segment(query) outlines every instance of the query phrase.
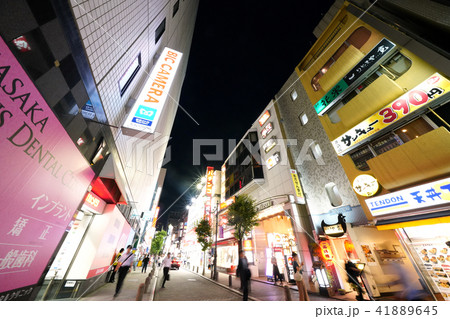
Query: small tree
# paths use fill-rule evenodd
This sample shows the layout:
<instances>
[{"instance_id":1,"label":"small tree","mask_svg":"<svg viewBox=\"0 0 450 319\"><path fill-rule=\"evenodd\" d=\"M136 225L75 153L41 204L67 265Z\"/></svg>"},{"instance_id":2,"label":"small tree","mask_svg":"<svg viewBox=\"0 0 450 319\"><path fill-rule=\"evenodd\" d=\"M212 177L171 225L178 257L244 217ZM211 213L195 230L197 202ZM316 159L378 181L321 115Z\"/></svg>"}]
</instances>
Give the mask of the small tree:
<instances>
[{"instance_id":1,"label":"small tree","mask_svg":"<svg viewBox=\"0 0 450 319\"><path fill-rule=\"evenodd\" d=\"M236 196L235 202L229 206L228 219L228 225L233 226L235 231L234 236L238 241L238 248L241 252L243 245L243 240L244 236L250 232L255 226L258 226L258 212L257 212L254 204L255 202L249 195L245 194Z\"/></svg>"},{"instance_id":2,"label":"small tree","mask_svg":"<svg viewBox=\"0 0 450 319\"><path fill-rule=\"evenodd\" d=\"M167 232L163 230L156 233L155 236L152 241L150 253L154 255L159 255L163 247L165 237L167 236Z\"/></svg>"},{"instance_id":3,"label":"small tree","mask_svg":"<svg viewBox=\"0 0 450 319\"><path fill-rule=\"evenodd\" d=\"M199 221L196 227L195 231L197 235L197 240L200 244L201 245L204 256L203 275L205 271L206 257L206 250L211 247L212 241L211 243L212 232L211 227L207 219L201 219L203 220Z\"/></svg>"}]
</instances>

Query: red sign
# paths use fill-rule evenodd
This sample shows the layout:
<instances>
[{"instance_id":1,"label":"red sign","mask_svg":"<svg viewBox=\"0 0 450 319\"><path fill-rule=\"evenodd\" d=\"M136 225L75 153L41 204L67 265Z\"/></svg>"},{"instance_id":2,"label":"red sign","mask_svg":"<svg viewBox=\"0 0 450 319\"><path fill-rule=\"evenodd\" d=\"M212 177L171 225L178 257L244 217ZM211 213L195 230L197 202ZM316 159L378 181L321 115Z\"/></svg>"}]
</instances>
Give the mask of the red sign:
<instances>
[{"instance_id":1,"label":"red sign","mask_svg":"<svg viewBox=\"0 0 450 319\"><path fill-rule=\"evenodd\" d=\"M206 196L210 197L212 196L213 188L214 169L214 168L215 167L207 167L207 174L206 179L207 177L206 186Z\"/></svg>"},{"instance_id":2,"label":"red sign","mask_svg":"<svg viewBox=\"0 0 450 319\"><path fill-rule=\"evenodd\" d=\"M269 117L270 119L270 113L267 109L266 111L261 117L258 121L261 127L268 119Z\"/></svg>"},{"instance_id":3,"label":"red sign","mask_svg":"<svg viewBox=\"0 0 450 319\"><path fill-rule=\"evenodd\" d=\"M333 255L329 244L327 241L322 241L321 243L320 241L320 246L322 253L323 258L327 261L331 261L333 259Z\"/></svg>"},{"instance_id":4,"label":"red sign","mask_svg":"<svg viewBox=\"0 0 450 319\"><path fill-rule=\"evenodd\" d=\"M86 197L84 204L86 206L92 210L98 213L102 213L106 204L106 202L104 201L99 197L93 193L91 192L89 192Z\"/></svg>"}]
</instances>

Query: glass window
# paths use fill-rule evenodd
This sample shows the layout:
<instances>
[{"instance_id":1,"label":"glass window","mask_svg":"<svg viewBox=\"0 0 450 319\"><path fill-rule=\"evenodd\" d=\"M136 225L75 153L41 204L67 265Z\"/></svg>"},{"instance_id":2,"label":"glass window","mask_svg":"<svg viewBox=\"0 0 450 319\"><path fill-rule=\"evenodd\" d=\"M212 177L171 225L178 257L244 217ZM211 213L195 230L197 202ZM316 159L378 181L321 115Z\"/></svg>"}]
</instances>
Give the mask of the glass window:
<instances>
[{"instance_id":1,"label":"glass window","mask_svg":"<svg viewBox=\"0 0 450 319\"><path fill-rule=\"evenodd\" d=\"M366 161L374 157L374 155L369 147L370 146L366 146L350 154L350 156L354 163L357 169L362 170L360 171L365 171L369 170L369 166L367 165Z\"/></svg>"},{"instance_id":2,"label":"glass window","mask_svg":"<svg viewBox=\"0 0 450 319\"><path fill-rule=\"evenodd\" d=\"M165 30L166 23L166 19L164 19L160 24L155 31L155 44L157 43L162 36Z\"/></svg>"},{"instance_id":3,"label":"glass window","mask_svg":"<svg viewBox=\"0 0 450 319\"><path fill-rule=\"evenodd\" d=\"M119 80L118 85L119 83L120 94L122 97L133 80L136 76L141 67L141 53L138 54L138 55L129 66L125 72Z\"/></svg>"},{"instance_id":4,"label":"glass window","mask_svg":"<svg viewBox=\"0 0 450 319\"><path fill-rule=\"evenodd\" d=\"M359 50L367 41L370 37L371 31L364 27L360 27L354 31L335 52L331 58L321 67L318 73L312 78L311 82L312 88L313 86L314 91L318 91L320 88L319 80L330 68L334 64L350 45L352 45Z\"/></svg>"},{"instance_id":5,"label":"glass window","mask_svg":"<svg viewBox=\"0 0 450 319\"><path fill-rule=\"evenodd\" d=\"M410 123L395 131L395 132L401 140L405 143L433 130L433 127L423 118L418 118L418 119Z\"/></svg>"},{"instance_id":6,"label":"glass window","mask_svg":"<svg viewBox=\"0 0 450 319\"><path fill-rule=\"evenodd\" d=\"M412 64L411 60L406 57L403 54L399 53L392 58L388 61L382 65L380 65L379 72L386 75L393 80L395 80L405 73L410 68Z\"/></svg>"},{"instance_id":7,"label":"glass window","mask_svg":"<svg viewBox=\"0 0 450 319\"><path fill-rule=\"evenodd\" d=\"M174 17L178 11L179 9L179 0L174 4L173 9L173 13L172 17Z\"/></svg>"},{"instance_id":8,"label":"glass window","mask_svg":"<svg viewBox=\"0 0 450 319\"><path fill-rule=\"evenodd\" d=\"M303 126L307 124L308 120L308 118L306 114L307 113L303 113L299 116L300 120L300 121Z\"/></svg>"},{"instance_id":9,"label":"glass window","mask_svg":"<svg viewBox=\"0 0 450 319\"><path fill-rule=\"evenodd\" d=\"M298 95L296 91L294 89L291 93L291 97L292 101L295 101L297 99Z\"/></svg>"}]
</instances>

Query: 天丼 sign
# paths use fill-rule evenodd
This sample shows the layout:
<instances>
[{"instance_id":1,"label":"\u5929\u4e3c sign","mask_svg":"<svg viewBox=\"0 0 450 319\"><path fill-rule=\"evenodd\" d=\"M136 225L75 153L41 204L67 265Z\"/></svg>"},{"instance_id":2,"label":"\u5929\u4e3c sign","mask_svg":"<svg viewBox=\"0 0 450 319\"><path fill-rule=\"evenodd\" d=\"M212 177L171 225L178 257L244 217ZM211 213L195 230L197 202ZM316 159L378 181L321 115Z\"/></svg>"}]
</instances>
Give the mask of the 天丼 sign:
<instances>
[{"instance_id":1,"label":"\u5929\u4e3c sign","mask_svg":"<svg viewBox=\"0 0 450 319\"><path fill-rule=\"evenodd\" d=\"M172 84L182 57L182 53L176 51L168 48L165 48L153 69L147 81L132 108L123 126L125 132L129 129L136 131L140 131L150 133L154 133L156 127L168 96Z\"/></svg>"},{"instance_id":2,"label":"\u5929\u4e3c sign","mask_svg":"<svg viewBox=\"0 0 450 319\"><path fill-rule=\"evenodd\" d=\"M369 137L374 138L379 135L378 133L401 119L426 106L429 106L440 97L448 93L450 86L450 81L436 72L433 75L413 89L380 110L339 137L331 142L339 156L344 155L359 145L365 142Z\"/></svg>"},{"instance_id":3,"label":"\u5929\u4e3c sign","mask_svg":"<svg viewBox=\"0 0 450 319\"><path fill-rule=\"evenodd\" d=\"M450 206L450 178L440 180L384 195L366 199L367 206L373 216L377 216L406 211L424 209L426 208L442 206L442 209L448 209Z\"/></svg>"},{"instance_id":4,"label":"\u5929\u4e3c sign","mask_svg":"<svg viewBox=\"0 0 450 319\"><path fill-rule=\"evenodd\" d=\"M4 41L0 38L0 196L4 199L0 208L0 234L1 238L0 249L0 293L36 284L41 276L84 196L94 174L92 170L33 83L29 78Z\"/></svg>"},{"instance_id":5,"label":"\u5929\u4e3c sign","mask_svg":"<svg viewBox=\"0 0 450 319\"><path fill-rule=\"evenodd\" d=\"M349 91L356 80L369 73L381 62L389 57L390 53L394 52L395 44L384 38L361 60L329 91L313 106L319 115L323 115L328 110Z\"/></svg>"}]
</instances>

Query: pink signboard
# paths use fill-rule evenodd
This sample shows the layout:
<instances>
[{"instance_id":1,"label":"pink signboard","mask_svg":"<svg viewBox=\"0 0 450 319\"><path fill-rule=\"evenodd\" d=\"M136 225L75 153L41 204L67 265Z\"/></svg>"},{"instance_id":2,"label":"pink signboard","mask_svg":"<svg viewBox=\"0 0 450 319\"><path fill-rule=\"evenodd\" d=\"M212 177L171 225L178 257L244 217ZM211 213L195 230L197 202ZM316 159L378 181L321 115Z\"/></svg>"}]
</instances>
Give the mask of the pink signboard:
<instances>
[{"instance_id":1,"label":"pink signboard","mask_svg":"<svg viewBox=\"0 0 450 319\"><path fill-rule=\"evenodd\" d=\"M81 201L94 174L88 163L78 150L46 102L13 55L4 41L0 37L0 197L2 201L0 208L0 292L32 285L37 283Z\"/></svg>"}]
</instances>

